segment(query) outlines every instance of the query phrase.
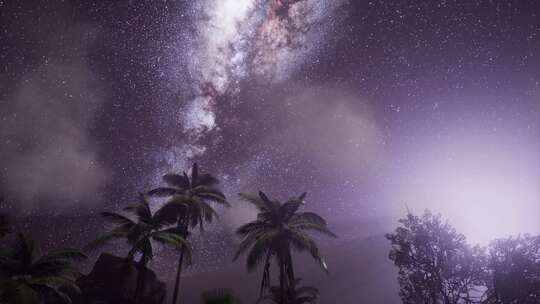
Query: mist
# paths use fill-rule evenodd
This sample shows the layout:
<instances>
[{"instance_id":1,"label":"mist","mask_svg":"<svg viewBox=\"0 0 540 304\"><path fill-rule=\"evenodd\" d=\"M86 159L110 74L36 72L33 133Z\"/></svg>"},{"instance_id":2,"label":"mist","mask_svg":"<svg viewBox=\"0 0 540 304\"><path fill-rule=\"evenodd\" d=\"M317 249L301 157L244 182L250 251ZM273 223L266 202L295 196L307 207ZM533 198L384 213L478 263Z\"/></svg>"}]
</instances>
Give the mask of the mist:
<instances>
[{"instance_id":1,"label":"mist","mask_svg":"<svg viewBox=\"0 0 540 304\"><path fill-rule=\"evenodd\" d=\"M104 87L101 81L88 62L88 52L97 34L95 30L89 25L76 24L68 19L63 26L50 22L49 18L40 19L39 23L14 24L26 29L28 38L40 43L44 46L31 55L35 57L34 67L23 71L17 71L20 76L12 83L7 82L0 84L6 92L0 99L2 111L0 115L0 156L2 162L0 186L7 201L13 203L17 209L31 210L36 207L55 206L55 212L61 212L63 207L92 205L98 202L99 194L107 179L109 172L100 159L96 139L92 134L92 126L105 99ZM37 27L50 27L50 32L46 37L35 34ZM65 11L59 10L60 15L69 13L67 7ZM55 51L61 46L62 52Z\"/></svg>"}]
</instances>

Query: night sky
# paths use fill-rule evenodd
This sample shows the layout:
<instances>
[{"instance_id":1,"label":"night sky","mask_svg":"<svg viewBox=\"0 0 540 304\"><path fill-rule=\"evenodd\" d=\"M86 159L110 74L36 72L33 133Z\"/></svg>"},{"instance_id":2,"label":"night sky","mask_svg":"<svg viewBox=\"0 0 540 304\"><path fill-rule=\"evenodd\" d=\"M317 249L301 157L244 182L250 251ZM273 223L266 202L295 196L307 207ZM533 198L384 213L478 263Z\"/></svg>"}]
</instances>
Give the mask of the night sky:
<instances>
[{"instance_id":1,"label":"night sky","mask_svg":"<svg viewBox=\"0 0 540 304\"><path fill-rule=\"evenodd\" d=\"M135 198L137 193L159 185L162 174L186 170L194 160L220 178L234 208L220 211L222 218L194 241L198 256L191 271L214 269L228 262L236 242L231 232L239 225L254 218L255 212L235 197L238 192L263 190L282 199L308 191L307 208L321 213L342 238L333 242L386 233L406 211L420 212L425 208L442 213L474 243L486 244L489 239L517 233L540 233L540 5L536 0L508 1L345 1L319 0L81 1L0 1L0 190L7 203L1 207L17 218L21 229L30 231L45 248L82 244L108 228L96 213L103 210L117 211ZM169 280L173 275L167 265L175 256L167 250L151 264ZM116 244L108 249L123 254L122 246Z\"/></svg>"}]
</instances>

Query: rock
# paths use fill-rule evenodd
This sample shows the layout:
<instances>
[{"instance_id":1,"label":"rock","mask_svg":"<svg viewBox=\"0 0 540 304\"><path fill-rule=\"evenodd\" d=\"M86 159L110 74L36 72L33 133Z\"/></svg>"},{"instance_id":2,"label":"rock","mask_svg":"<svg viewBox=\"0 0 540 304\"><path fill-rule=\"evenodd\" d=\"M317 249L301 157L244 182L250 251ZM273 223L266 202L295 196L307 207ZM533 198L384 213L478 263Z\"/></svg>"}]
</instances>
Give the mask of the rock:
<instances>
[{"instance_id":1,"label":"rock","mask_svg":"<svg viewBox=\"0 0 540 304\"><path fill-rule=\"evenodd\" d=\"M102 253L96 262L92 270L89 274L78 279L77 283L81 290L81 293L73 303L80 304L134 304L134 297L139 267L134 262L124 258L120 258L106 253ZM156 275L152 270L145 268L145 282L138 303L151 304L162 304L166 297L166 288L165 284L158 280Z\"/></svg>"}]
</instances>

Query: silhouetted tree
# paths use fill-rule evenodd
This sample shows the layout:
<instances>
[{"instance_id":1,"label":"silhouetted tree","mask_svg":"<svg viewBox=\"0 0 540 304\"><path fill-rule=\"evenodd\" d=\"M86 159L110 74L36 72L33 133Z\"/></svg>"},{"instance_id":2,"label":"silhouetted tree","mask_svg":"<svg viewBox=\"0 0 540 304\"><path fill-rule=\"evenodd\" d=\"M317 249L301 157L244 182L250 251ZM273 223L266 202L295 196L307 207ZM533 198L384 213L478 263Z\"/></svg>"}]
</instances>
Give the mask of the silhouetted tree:
<instances>
[{"instance_id":1,"label":"silhouetted tree","mask_svg":"<svg viewBox=\"0 0 540 304\"><path fill-rule=\"evenodd\" d=\"M157 212L158 216L163 220L169 223L176 223L178 232L186 239L189 235L189 229L199 226L201 230L204 230L204 222L211 222L216 215L216 212L210 203L216 203L225 206L230 206L226 200L225 196L219 188L219 180L210 174L199 172L198 165L194 163L191 170L191 177L185 171L181 174L167 174L163 177L163 181L168 185L148 191L150 196L169 197L168 202ZM179 258L172 303L177 303L181 273L184 260L184 250L181 250Z\"/></svg>"},{"instance_id":2,"label":"silhouetted tree","mask_svg":"<svg viewBox=\"0 0 540 304\"><path fill-rule=\"evenodd\" d=\"M137 300L141 290L144 286L145 280L144 272L147 264L153 257L153 251L152 240L161 243L171 245L179 250L184 249L190 258L190 250L187 242L178 232L177 228L166 228L167 224L157 215L152 214L146 196L140 193L138 203L127 207L124 210L135 215L136 220L133 220L121 214L112 212L102 212L101 214L104 218L117 225L108 233L98 238L86 246L87 249L92 249L103 244L112 239L119 238L126 239L130 247L127 258L134 261L135 255L140 254L139 264L140 270L139 269L135 293L135 300Z\"/></svg>"},{"instance_id":3,"label":"silhouetted tree","mask_svg":"<svg viewBox=\"0 0 540 304\"><path fill-rule=\"evenodd\" d=\"M4 213L0 213L0 238L4 237L6 235L11 232L11 224L8 215ZM1 196L0 198L0 207L3 205L4 201L4 200Z\"/></svg>"},{"instance_id":4,"label":"silhouetted tree","mask_svg":"<svg viewBox=\"0 0 540 304\"><path fill-rule=\"evenodd\" d=\"M236 233L243 238L235 255L234 260L247 251L247 267L250 272L264 261L264 267L260 290L261 297L265 289L269 287L270 279L270 268L272 259L275 259L280 271L279 279L280 283L280 304L285 304L287 299L286 293L290 293L295 280L291 250L308 251L314 259L318 261L324 270L328 270L326 264L320 253L316 242L307 234L308 230L334 237L336 236L327 228L327 223L321 216L311 212L296 212L304 203L305 193L298 197L292 198L284 203L270 200L262 191L258 195L240 194L241 198L255 206L259 212L256 220L241 226Z\"/></svg>"},{"instance_id":5,"label":"silhouetted tree","mask_svg":"<svg viewBox=\"0 0 540 304\"><path fill-rule=\"evenodd\" d=\"M440 215L434 215L426 210L421 217L408 213L406 217L400 220L401 226L396 229L394 233L385 235L392 245L389 257L399 269L398 280L400 287L400 297L404 303L443 304L466 303L477 303L483 299L484 295L485 262L482 250L478 247L472 248L466 244L465 237L457 232L449 224L442 221Z\"/></svg>"},{"instance_id":6,"label":"silhouetted tree","mask_svg":"<svg viewBox=\"0 0 540 304\"><path fill-rule=\"evenodd\" d=\"M71 303L70 295L81 292L75 283L76 278L80 275L76 268L71 263L72 260L85 258L85 255L76 249L64 249L49 253L42 256L38 256L33 241L22 234L18 234L10 252L0 257L0 303L15 303L30 304L53 303Z\"/></svg>"},{"instance_id":7,"label":"silhouetted tree","mask_svg":"<svg viewBox=\"0 0 540 304\"><path fill-rule=\"evenodd\" d=\"M501 239L490 242L488 260L489 269L488 292L488 301L485 303L525 304L540 303L540 236L535 236L526 235L513 238Z\"/></svg>"},{"instance_id":8,"label":"silhouetted tree","mask_svg":"<svg viewBox=\"0 0 540 304\"><path fill-rule=\"evenodd\" d=\"M216 289L218 290L213 290L207 291L202 294L201 301L202 304L239 304L239 300L237 299L232 291L227 289Z\"/></svg>"},{"instance_id":9,"label":"silhouetted tree","mask_svg":"<svg viewBox=\"0 0 540 304\"><path fill-rule=\"evenodd\" d=\"M7 214L0 214L0 238L4 237L6 235L10 232L10 223Z\"/></svg>"},{"instance_id":10,"label":"silhouetted tree","mask_svg":"<svg viewBox=\"0 0 540 304\"><path fill-rule=\"evenodd\" d=\"M301 279L296 279L294 285L288 295L286 292L285 296L290 297L287 299L287 303L296 304L313 304L317 303L319 295L319 291L317 288L308 286L300 286ZM280 303L281 295L280 286L272 286L269 290L269 294L260 299L257 303Z\"/></svg>"}]
</instances>

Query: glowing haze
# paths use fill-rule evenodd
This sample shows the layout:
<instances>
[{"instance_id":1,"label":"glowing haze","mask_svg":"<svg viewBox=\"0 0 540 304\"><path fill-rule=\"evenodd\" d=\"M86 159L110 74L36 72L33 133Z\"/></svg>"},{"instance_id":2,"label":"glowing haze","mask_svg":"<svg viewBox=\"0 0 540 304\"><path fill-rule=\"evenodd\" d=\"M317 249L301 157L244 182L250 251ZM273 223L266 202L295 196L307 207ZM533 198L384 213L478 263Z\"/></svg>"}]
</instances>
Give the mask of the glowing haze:
<instances>
[{"instance_id":1,"label":"glowing haze","mask_svg":"<svg viewBox=\"0 0 540 304\"><path fill-rule=\"evenodd\" d=\"M527 137L520 137L519 122L512 121L502 130L483 127L477 123L456 123L455 126L441 135L445 138L443 142L427 139L410 152L408 172L400 177L398 199L418 213L427 208L444 216L473 243L487 244L490 240L525 233L540 233L540 225L540 148L538 143Z\"/></svg>"}]
</instances>

